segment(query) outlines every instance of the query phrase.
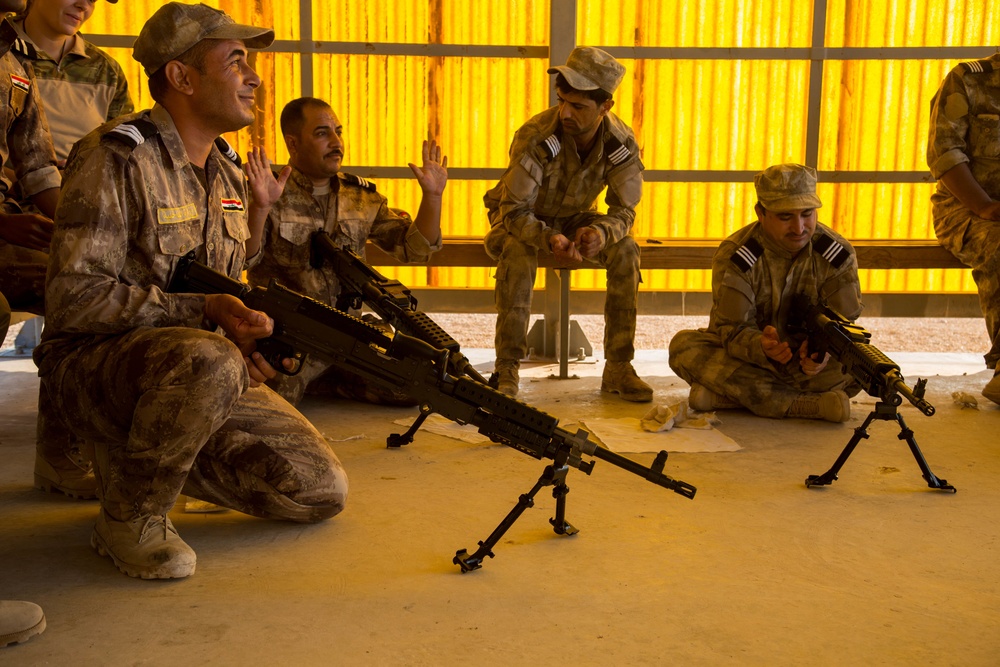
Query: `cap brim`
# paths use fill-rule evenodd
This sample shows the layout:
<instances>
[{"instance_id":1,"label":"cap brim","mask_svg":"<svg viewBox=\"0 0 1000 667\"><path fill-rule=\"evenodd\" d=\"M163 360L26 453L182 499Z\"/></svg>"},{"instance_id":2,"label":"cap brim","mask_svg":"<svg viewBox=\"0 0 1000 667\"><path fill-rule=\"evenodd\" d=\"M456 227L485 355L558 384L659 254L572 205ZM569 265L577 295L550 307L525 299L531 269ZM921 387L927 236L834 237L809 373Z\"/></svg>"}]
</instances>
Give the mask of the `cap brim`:
<instances>
[{"instance_id":1,"label":"cap brim","mask_svg":"<svg viewBox=\"0 0 1000 667\"><path fill-rule=\"evenodd\" d=\"M818 196L814 194L801 194L768 201L761 200L762 206L767 210L775 213L809 209L822 208L822 203Z\"/></svg>"},{"instance_id":2,"label":"cap brim","mask_svg":"<svg viewBox=\"0 0 1000 667\"><path fill-rule=\"evenodd\" d=\"M588 78L565 65L553 67L546 71L550 74L561 73L571 87L577 90L598 90L600 86Z\"/></svg>"},{"instance_id":3,"label":"cap brim","mask_svg":"<svg viewBox=\"0 0 1000 667\"><path fill-rule=\"evenodd\" d=\"M274 30L240 24L232 23L220 27L202 39L231 39L243 41L247 47L255 49L265 49L273 43L275 35Z\"/></svg>"}]
</instances>

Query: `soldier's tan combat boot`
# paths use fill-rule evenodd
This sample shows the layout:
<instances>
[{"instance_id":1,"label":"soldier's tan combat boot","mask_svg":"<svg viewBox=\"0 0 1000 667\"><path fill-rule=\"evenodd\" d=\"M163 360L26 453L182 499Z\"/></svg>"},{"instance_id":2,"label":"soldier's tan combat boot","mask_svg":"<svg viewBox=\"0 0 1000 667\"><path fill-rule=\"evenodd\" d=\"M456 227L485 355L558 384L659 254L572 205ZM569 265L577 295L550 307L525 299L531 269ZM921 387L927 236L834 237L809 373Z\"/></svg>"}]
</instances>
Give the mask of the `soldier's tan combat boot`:
<instances>
[{"instance_id":1,"label":"soldier's tan combat boot","mask_svg":"<svg viewBox=\"0 0 1000 667\"><path fill-rule=\"evenodd\" d=\"M743 407L740 403L726 396L717 394L702 385L695 383L691 385L688 402L689 407L698 411L711 411L721 409L737 409Z\"/></svg>"},{"instance_id":2,"label":"soldier's tan combat boot","mask_svg":"<svg viewBox=\"0 0 1000 667\"><path fill-rule=\"evenodd\" d=\"M652 400L653 392L652 388L639 378L630 362L619 362L607 361L603 372L601 392L616 393L624 400L635 402L648 402Z\"/></svg>"},{"instance_id":3,"label":"soldier's tan combat boot","mask_svg":"<svg viewBox=\"0 0 1000 667\"><path fill-rule=\"evenodd\" d=\"M36 604L30 602L1 600L0 605L0 649L11 644L23 642L44 631L46 627L46 620L42 609Z\"/></svg>"},{"instance_id":4,"label":"soldier's tan combat boot","mask_svg":"<svg viewBox=\"0 0 1000 667\"><path fill-rule=\"evenodd\" d=\"M102 508L92 535L91 546L101 555L110 557L120 571L132 577L148 579L182 578L194 574L196 565L196 554L181 538L166 515L142 515L126 521L113 520Z\"/></svg>"},{"instance_id":5,"label":"soldier's tan combat boot","mask_svg":"<svg viewBox=\"0 0 1000 667\"><path fill-rule=\"evenodd\" d=\"M495 363L494 372L496 379L496 384L498 391L508 396L515 397L518 395L519 387L519 360L513 359L497 359Z\"/></svg>"},{"instance_id":6,"label":"soldier's tan combat boot","mask_svg":"<svg viewBox=\"0 0 1000 667\"><path fill-rule=\"evenodd\" d=\"M34 486L47 492L60 492L70 497L80 499L93 499L97 497L97 483L91 463L77 447L58 452L44 452L40 449L36 450L36 456L34 470Z\"/></svg>"},{"instance_id":7,"label":"soldier's tan combat boot","mask_svg":"<svg viewBox=\"0 0 1000 667\"><path fill-rule=\"evenodd\" d=\"M997 373L985 387L982 391L982 395L994 403L1000 404L1000 373Z\"/></svg>"},{"instance_id":8,"label":"soldier's tan combat boot","mask_svg":"<svg viewBox=\"0 0 1000 667\"><path fill-rule=\"evenodd\" d=\"M801 393L793 402L786 413L786 417L792 417L814 419L821 419L832 422L846 422L850 417L850 403L848 395L842 391L835 390L821 393L815 392Z\"/></svg>"}]
</instances>

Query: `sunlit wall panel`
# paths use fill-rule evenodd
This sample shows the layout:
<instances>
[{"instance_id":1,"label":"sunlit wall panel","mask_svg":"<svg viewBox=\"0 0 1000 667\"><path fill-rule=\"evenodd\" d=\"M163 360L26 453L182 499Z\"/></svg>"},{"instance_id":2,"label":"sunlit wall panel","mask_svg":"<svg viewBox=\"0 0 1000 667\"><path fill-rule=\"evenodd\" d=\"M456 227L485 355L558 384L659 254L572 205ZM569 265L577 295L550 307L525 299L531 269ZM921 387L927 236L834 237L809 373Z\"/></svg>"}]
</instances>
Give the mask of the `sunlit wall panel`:
<instances>
[{"instance_id":1,"label":"sunlit wall panel","mask_svg":"<svg viewBox=\"0 0 1000 667\"><path fill-rule=\"evenodd\" d=\"M805 152L806 102L809 76L808 63L795 61L721 61L662 60L645 62L645 83L642 87L642 127L635 128L647 169L696 170L757 170L778 162L802 161Z\"/></svg>"},{"instance_id":2,"label":"sunlit wall panel","mask_svg":"<svg viewBox=\"0 0 1000 667\"><path fill-rule=\"evenodd\" d=\"M823 84L823 106L820 119L819 169L834 171L927 171L926 149L929 132L930 102L945 76L955 65L957 61L928 60L850 60L825 62Z\"/></svg>"},{"instance_id":3,"label":"sunlit wall panel","mask_svg":"<svg viewBox=\"0 0 1000 667\"><path fill-rule=\"evenodd\" d=\"M578 0L578 44L614 46L700 47L809 47L812 19L812 3L804 0Z\"/></svg>"},{"instance_id":4,"label":"sunlit wall panel","mask_svg":"<svg viewBox=\"0 0 1000 667\"><path fill-rule=\"evenodd\" d=\"M989 0L828 0L827 7L826 43L827 47L906 47L929 46L991 46L1000 42L1000 4Z\"/></svg>"}]
</instances>

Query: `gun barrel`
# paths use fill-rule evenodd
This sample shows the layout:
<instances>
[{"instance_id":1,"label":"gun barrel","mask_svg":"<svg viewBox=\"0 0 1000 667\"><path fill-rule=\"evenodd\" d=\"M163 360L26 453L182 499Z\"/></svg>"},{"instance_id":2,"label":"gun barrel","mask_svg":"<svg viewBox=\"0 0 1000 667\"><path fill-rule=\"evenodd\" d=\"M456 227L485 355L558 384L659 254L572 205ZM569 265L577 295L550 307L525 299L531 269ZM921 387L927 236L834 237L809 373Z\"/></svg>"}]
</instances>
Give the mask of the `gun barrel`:
<instances>
[{"instance_id":1,"label":"gun barrel","mask_svg":"<svg viewBox=\"0 0 1000 667\"><path fill-rule=\"evenodd\" d=\"M676 480L662 473L663 465L666 460L666 451L661 451L651 467L647 467L600 446L595 446L592 456L605 461L639 476L655 484L673 491L678 494L693 500L696 493L696 487L680 480Z\"/></svg>"},{"instance_id":2,"label":"gun barrel","mask_svg":"<svg viewBox=\"0 0 1000 667\"><path fill-rule=\"evenodd\" d=\"M931 416L935 414L935 410L934 406L924 399L915 395L911 388L906 385L902 377L898 377L890 383L894 390L907 399L913 405L927 416Z\"/></svg>"}]
</instances>

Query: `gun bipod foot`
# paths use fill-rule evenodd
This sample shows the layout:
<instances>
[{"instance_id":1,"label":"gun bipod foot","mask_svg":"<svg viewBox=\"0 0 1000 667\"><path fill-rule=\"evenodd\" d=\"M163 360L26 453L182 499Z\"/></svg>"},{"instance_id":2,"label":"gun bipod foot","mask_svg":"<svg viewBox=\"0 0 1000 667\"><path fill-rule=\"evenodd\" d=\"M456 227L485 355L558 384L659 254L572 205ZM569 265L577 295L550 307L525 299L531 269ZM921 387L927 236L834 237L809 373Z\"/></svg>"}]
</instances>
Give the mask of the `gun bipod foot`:
<instances>
[{"instance_id":1,"label":"gun bipod foot","mask_svg":"<svg viewBox=\"0 0 1000 667\"><path fill-rule=\"evenodd\" d=\"M472 571L482 568L482 561L484 556L494 557L493 551L488 551L484 554L481 554L482 549L471 555L469 555L466 549L459 549L453 559L453 563L459 565L463 574ZM480 546L482 546L482 542L479 542Z\"/></svg>"},{"instance_id":2,"label":"gun bipod foot","mask_svg":"<svg viewBox=\"0 0 1000 667\"><path fill-rule=\"evenodd\" d=\"M957 489L953 486L947 483L947 480L938 478L932 474L929 477L925 475L925 479L928 483L929 488L945 491L949 491L952 493L957 493Z\"/></svg>"},{"instance_id":3,"label":"gun bipod foot","mask_svg":"<svg viewBox=\"0 0 1000 667\"><path fill-rule=\"evenodd\" d=\"M806 478L805 485L809 488L816 486L828 485L839 478L835 475L832 475L828 473L821 475L811 475Z\"/></svg>"},{"instance_id":4,"label":"gun bipod foot","mask_svg":"<svg viewBox=\"0 0 1000 667\"><path fill-rule=\"evenodd\" d=\"M552 518L548 521L554 528L554 533L561 535L574 535L580 531L576 528L568 522L564 521L560 522L556 518Z\"/></svg>"}]
</instances>

